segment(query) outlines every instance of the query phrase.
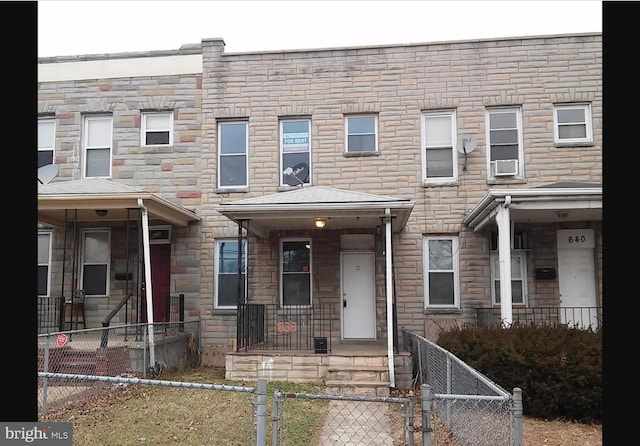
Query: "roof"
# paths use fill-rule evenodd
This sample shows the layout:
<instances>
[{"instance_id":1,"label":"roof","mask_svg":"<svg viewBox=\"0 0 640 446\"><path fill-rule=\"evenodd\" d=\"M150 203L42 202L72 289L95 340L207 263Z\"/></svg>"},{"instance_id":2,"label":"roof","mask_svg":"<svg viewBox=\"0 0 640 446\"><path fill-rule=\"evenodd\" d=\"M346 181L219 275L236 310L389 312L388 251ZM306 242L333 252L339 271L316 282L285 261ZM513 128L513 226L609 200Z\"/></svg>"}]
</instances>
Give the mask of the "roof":
<instances>
[{"instance_id":1,"label":"roof","mask_svg":"<svg viewBox=\"0 0 640 446\"><path fill-rule=\"evenodd\" d=\"M412 201L408 199L321 186L310 186L288 191L254 197L221 204L216 209L222 214L235 221L249 221L249 230L265 238L270 231L293 229L313 229L315 219L321 218L327 221L326 229L363 228L374 228L381 225L386 212L392 217L393 231L398 232L403 229L414 205Z\"/></svg>"},{"instance_id":2,"label":"roof","mask_svg":"<svg viewBox=\"0 0 640 446\"><path fill-rule=\"evenodd\" d=\"M69 217L79 221L124 221L136 218L136 213L131 214L131 210L146 208L149 218L154 222L186 227L192 221L196 221L200 219L194 212L151 193L109 179L99 178L87 178L87 179L59 181L38 185L38 222L58 226L62 226ZM95 210L103 210L107 211L105 216L98 216ZM68 211L73 211L70 217Z\"/></svg>"}]
</instances>

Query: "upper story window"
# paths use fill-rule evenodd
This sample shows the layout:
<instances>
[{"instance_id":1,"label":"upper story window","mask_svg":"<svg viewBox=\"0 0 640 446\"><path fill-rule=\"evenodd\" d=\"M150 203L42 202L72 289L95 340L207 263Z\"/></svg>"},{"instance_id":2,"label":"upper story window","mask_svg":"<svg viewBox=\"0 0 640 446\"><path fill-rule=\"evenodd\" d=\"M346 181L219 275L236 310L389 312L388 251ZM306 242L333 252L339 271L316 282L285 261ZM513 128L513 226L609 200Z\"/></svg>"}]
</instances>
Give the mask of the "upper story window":
<instances>
[{"instance_id":1,"label":"upper story window","mask_svg":"<svg viewBox=\"0 0 640 446\"><path fill-rule=\"evenodd\" d=\"M346 153L373 153L378 151L377 117L372 115L359 115L355 116L346 116Z\"/></svg>"},{"instance_id":2,"label":"upper story window","mask_svg":"<svg viewBox=\"0 0 640 446\"><path fill-rule=\"evenodd\" d=\"M110 231L107 229L82 230L82 257L81 282L86 296L107 296L109 291L110 250Z\"/></svg>"},{"instance_id":3,"label":"upper story window","mask_svg":"<svg viewBox=\"0 0 640 446\"><path fill-rule=\"evenodd\" d=\"M590 143L593 141L592 127L591 108L590 104L554 104L554 133L555 143L559 145L565 144Z\"/></svg>"},{"instance_id":4,"label":"upper story window","mask_svg":"<svg viewBox=\"0 0 640 446\"><path fill-rule=\"evenodd\" d=\"M296 119L294 120L282 120L280 123L281 179L281 185L285 185L296 186L302 184L309 184L311 176L310 153L311 144L310 135L310 120L306 119Z\"/></svg>"},{"instance_id":5,"label":"upper story window","mask_svg":"<svg viewBox=\"0 0 640 446\"><path fill-rule=\"evenodd\" d=\"M215 259L216 283L214 304L216 308L237 308L238 298L238 286L240 286L240 299L245 303L246 277L246 239L241 243L242 251L240 266L240 275L238 268L239 253L237 240L221 240L216 240L216 254Z\"/></svg>"},{"instance_id":6,"label":"upper story window","mask_svg":"<svg viewBox=\"0 0 640 446\"><path fill-rule=\"evenodd\" d=\"M37 242L37 256L38 292L38 296L46 297L50 296L51 266L51 232L39 232Z\"/></svg>"},{"instance_id":7,"label":"upper story window","mask_svg":"<svg viewBox=\"0 0 640 446\"><path fill-rule=\"evenodd\" d=\"M44 118L38 120L38 168L42 167L42 166L54 163L55 139L55 119Z\"/></svg>"},{"instance_id":8,"label":"upper story window","mask_svg":"<svg viewBox=\"0 0 640 446\"><path fill-rule=\"evenodd\" d=\"M455 180L457 177L457 158L455 144L455 135L457 134L455 112L453 111L443 111L439 112L425 112L422 116L422 134L423 144L422 163L423 179L427 182L440 182L444 180Z\"/></svg>"},{"instance_id":9,"label":"upper story window","mask_svg":"<svg viewBox=\"0 0 640 446\"><path fill-rule=\"evenodd\" d=\"M282 299L281 301L283 306L302 305L306 306L311 305L311 239L298 239L296 240L283 240L281 246L281 287Z\"/></svg>"},{"instance_id":10,"label":"upper story window","mask_svg":"<svg viewBox=\"0 0 640 446\"><path fill-rule=\"evenodd\" d=\"M142 138L141 144L144 146L173 145L173 112L144 112L142 115L142 132L141 130Z\"/></svg>"},{"instance_id":11,"label":"upper story window","mask_svg":"<svg viewBox=\"0 0 640 446\"><path fill-rule=\"evenodd\" d=\"M112 155L112 116L85 116L83 123L83 140L84 160L83 167L84 177L111 177Z\"/></svg>"},{"instance_id":12,"label":"upper story window","mask_svg":"<svg viewBox=\"0 0 640 446\"><path fill-rule=\"evenodd\" d=\"M523 177L523 144L521 111L519 107L510 107L506 108L487 109L487 131L488 165L489 177L495 178L514 177Z\"/></svg>"},{"instance_id":13,"label":"upper story window","mask_svg":"<svg viewBox=\"0 0 640 446\"><path fill-rule=\"evenodd\" d=\"M235 121L233 122L220 122L218 126L218 151L219 155L218 166L218 185L220 188L229 187L241 187L248 186L248 122L244 121Z\"/></svg>"},{"instance_id":14,"label":"upper story window","mask_svg":"<svg viewBox=\"0 0 640 446\"><path fill-rule=\"evenodd\" d=\"M437 308L458 308L459 304L459 271L458 236L428 236L424 238L424 251L423 256L424 260L425 302L426 307Z\"/></svg>"}]
</instances>

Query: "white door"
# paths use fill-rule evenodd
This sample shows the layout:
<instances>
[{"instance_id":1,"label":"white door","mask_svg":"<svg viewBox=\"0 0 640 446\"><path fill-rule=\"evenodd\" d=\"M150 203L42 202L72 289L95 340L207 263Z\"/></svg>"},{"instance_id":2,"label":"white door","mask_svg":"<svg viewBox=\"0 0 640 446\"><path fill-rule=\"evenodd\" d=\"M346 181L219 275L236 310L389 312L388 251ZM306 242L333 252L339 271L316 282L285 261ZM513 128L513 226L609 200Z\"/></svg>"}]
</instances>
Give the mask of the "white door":
<instances>
[{"instance_id":1,"label":"white door","mask_svg":"<svg viewBox=\"0 0 640 446\"><path fill-rule=\"evenodd\" d=\"M342 252L341 257L342 319L342 339L375 339L376 334L375 313L375 274L374 261L375 257L373 252Z\"/></svg>"},{"instance_id":2,"label":"white door","mask_svg":"<svg viewBox=\"0 0 640 446\"><path fill-rule=\"evenodd\" d=\"M587 328L591 326L594 330L598 328L597 312L595 266L594 258L595 248L595 238L593 229L559 230L557 234L559 282L561 315L561 322L571 327Z\"/></svg>"}]
</instances>

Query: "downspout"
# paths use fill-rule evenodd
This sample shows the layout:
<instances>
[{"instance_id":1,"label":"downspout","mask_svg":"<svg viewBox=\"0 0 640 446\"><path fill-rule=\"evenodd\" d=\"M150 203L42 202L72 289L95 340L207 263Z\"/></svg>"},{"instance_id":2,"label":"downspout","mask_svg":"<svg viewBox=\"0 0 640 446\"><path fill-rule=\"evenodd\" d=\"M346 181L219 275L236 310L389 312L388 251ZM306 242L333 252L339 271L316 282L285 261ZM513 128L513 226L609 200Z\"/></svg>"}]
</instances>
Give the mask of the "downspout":
<instances>
[{"instance_id":1,"label":"downspout","mask_svg":"<svg viewBox=\"0 0 640 446\"><path fill-rule=\"evenodd\" d=\"M387 326L387 349L390 387L395 387L394 364L394 347L393 312L393 292L392 259L392 221L390 209L386 207L385 212L385 246L386 280L386 293L387 297L386 302Z\"/></svg>"},{"instance_id":2,"label":"downspout","mask_svg":"<svg viewBox=\"0 0 640 446\"><path fill-rule=\"evenodd\" d=\"M508 327L512 325L512 304L511 281L511 235L510 214L509 207L511 203L511 196L507 195L504 202L499 208L496 216L496 220L498 228L498 245L500 284L500 293L501 325Z\"/></svg>"},{"instance_id":3,"label":"downspout","mask_svg":"<svg viewBox=\"0 0 640 446\"><path fill-rule=\"evenodd\" d=\"M149 234L148 213L143 201L140 197L138 200L138 207L140 208L142 215L142 226L143 246L145 282L146 307L149 342L150 364L153 368L156 364L155 357L155 346L153 326L154 317L153 312L151 272Z\"/></svg>"}]
</instances>

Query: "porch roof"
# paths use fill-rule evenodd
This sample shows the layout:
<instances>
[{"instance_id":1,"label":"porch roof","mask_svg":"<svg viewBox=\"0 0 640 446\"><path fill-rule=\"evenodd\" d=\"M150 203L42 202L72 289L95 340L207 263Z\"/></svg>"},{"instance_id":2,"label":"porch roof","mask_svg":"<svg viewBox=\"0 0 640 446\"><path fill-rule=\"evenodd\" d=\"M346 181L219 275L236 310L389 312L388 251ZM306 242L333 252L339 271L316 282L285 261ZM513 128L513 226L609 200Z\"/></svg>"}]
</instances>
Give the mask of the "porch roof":
<instances>
[{"instance_id":1,"label":"porch roof","mask_svg":"<svg viewBox=\"0 0 640 446\"><path fill-rule=\"evenodd\" d=\"M490 189L480 202L471 210L463 220L463 223L475 231L482 230L495 219L499 206L506 203L509 207L511 222L528 222L532 223L541 222L590 221L597 221L602 220L602 188L601 184L584 183L560 182L534 188L524 189Z\"/></svg>"},{"instance_id":2,"label":"porch roof","mask_svg":"<svg viewBox=\"0 0 640 446\"><path fill-rule=\"evenodd\" d=\"M220 204L217 209L221 214L234 221L249 220L248 230L262 237L267 237L270 231L293 229L315 229L314 222L318 217L326 221L325 229L364 228L374 228L384 224L385 210L389 208L392 218L392 231L399 232L404 228L415 203L408 199L366 193L321 186L311 186L292 190Z\"/></svg>"},{"instance_id":3,"label":"porch roof","mask_svg":"<svg viewBox=\"0 0 640 446\"><path fill-rule=\"evenodd\" d=\"M88 179L61 181L38 185L38 222L59 226L64 226L66 210L77 210L77 220L83 222L102 222L127 221L127 209L138 209L142 206L146 207L150 220L159 223L169 224L177 226L187 226L189 222L201 219L192 211L168 201L152 193L136 189L127 185L102 178L86 178ZM107 210L106 215L102 216L97 215L96 210ZM68 218L76 220L75 212Z\"/></svg>"}]
</instances>

